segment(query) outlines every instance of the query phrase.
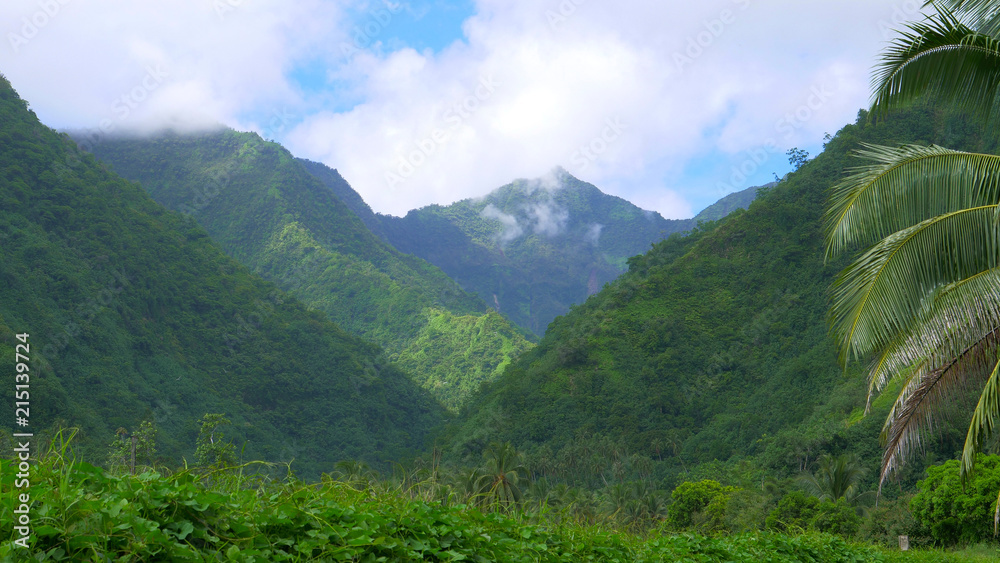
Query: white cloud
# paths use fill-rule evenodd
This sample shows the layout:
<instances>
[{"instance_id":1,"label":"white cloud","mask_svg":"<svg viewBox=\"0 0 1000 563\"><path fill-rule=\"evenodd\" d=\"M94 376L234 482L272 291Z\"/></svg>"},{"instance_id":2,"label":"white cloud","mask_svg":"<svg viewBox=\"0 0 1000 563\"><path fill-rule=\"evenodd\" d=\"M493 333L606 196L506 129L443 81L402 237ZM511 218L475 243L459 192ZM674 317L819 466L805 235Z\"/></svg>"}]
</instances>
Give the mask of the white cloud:
<instances>
[{"instance_id":1,"label":"white cloud","mask_svg":"<svg viewBox=\"0 0 1000 563\"><path fill-rule=\"evenodd\" d=\"M220 122L243 128L241 116L250 113L267 113L282 106L302 106L303 99L286 77L297 61L308 55L326 56L331 41L341 37L341 8L335 3L307 0L288 3L275 0L179 0L126 3L110 0L6 0L0 8L0 22L12 22L0 28L5 40L0 47L0 69L47 123L64 128L95 128L102 120L111 119L118 128L144 128L166 122L198 125ZM166 75L162 83L123 120L113 111L114 102L141 85L149 66ZM24 19L43 21L44 6L59 5L59 9L22 44L12 36L25 37Z\"/></svg>"},{"instance_id":2,"label":"white cloud","mask_svg":"<svg viewBox=\"0 0 1000 563\"><path fill-rule=\"evenodd\" d=\"M603 225L595 223L590 226L585 234L584 238L585 242L587 242L595 246L598 244Z\"/></svg>"},{"instance_id":3,"label":"white cloud","mask_svg":"<svg viewBox=\"0 0 1000 563\"><path fill-rule=\"evenodd\" d=\"M526 208L532 226L532 230L536 233L550 237L554 237L560 234L564 231L569 218L569 212L550 201L546 201Z\"/></svg>"},{"instance_id":4,"label":"white cloud","mask_svg":"<svg viewBox=\"0 0 1000 563\"><path fill-rule=\"evenodd\" d=\"M492 204L488 204L480 213L484 217L496 220L500 222L502 226L502 230L498 237L499 241L505 244L514 240L523 234L523 230L516 217L501 211Z\"/></svg>"},{"instance_id":5,"label":"white cloud","mask_svg":"<svg viewBox=\"0 0 1000 563\"><path fill-rule=\"evenodd\" d=\"M362 38L369 48L345 57L344 45L354 45L357 27L344 11L380 9L377 1L179 0L131 3L108 0L6 0L0 8L4 44L0 46L0 68L46 123L58 127L95 127L104 119L121 128L146 128L163 123L199 125L215 122L268 133L300 156L320 160L339 169L375 210L399 214L418 206L479 196L518 177L540 177L558 165L600 188L670 217L685 217L719 197L730 173L770 139L777 145L765 166L782 162L787 147L815 145L849 121L867 101L870 69L895 23L909 17L919 4L913 0L848 0L825 2L734 0L688 1L477 0L475 15L463 24L465 37L439 52L387 47L375 36ZM122 118L115 103L141 86L151 67L168 75ZM291 77L305 64L327 69L332 90L302 90ZM42 7L54 3L61 7L24 43L10 42ZM721 181L692 182L691 163L715 152L717 162L699 176ZM236 7L219 15L218 5Z\"/></svg>"},{"instance_id":6,"label":"white cloud","mask_svg":"<svg viewBox=\"0 0 1000 563\"><path fill-rule=\"evenodd\" d=\"M774 141L770 165L780 166L785 148L818 144L824 133L839 130L866 103L870 67L883 39L877 21L892 18L892 3L855 0L833 3L719 1L704 3L670 2L582 3L553 30L544 11L558 9L558 1L547 7L534 1L495 2L479 1L479 13L465 24L467 40L438 55L398 52L373 60L361 85L373 102L347 112L306 119L288 138L294 150L339 166L375 208L394 213L425 204L477 196L516 177L538 176L557 164L601 188L672 217L691 217L694 201L704 205L723 195L715 183L697 186L672 185L690 159L718 150L738 164L744 152ZM413 151L446 121L442 115L451 100L471 91L480 75L494 76L497 90L464 118L448 138L425 155ZM674 55L721 28L688 64L679 65ZM386 172L394 172L406 154L417 155L418 165L387 182ZM402 77L394 71L401 58L419 58ZM619 120L625 130L607 141L608 120Z\"/></svg>"}]
</instances>

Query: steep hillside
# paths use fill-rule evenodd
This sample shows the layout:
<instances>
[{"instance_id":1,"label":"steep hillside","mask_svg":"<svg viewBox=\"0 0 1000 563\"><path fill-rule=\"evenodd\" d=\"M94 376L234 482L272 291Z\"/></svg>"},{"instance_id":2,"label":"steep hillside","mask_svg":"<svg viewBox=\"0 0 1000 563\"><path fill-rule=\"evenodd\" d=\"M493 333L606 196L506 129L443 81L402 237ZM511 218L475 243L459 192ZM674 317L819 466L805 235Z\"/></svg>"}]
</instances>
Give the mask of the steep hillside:
<instances>
[{"instance_id":1,"label":"steep hillside","mask_svg":"<svg viewBox=\"0 0 1000 563\"><path fill-rule=\"evenodd\" d=\"M696 224L694 220L674 221L664 219L657 213L644 211L622 199L609 195L561 170L556 170L551 177L541 180L520 180L496 190L484 198L462 200L446 207L434 205L409 212L405 217L379 216L388 239L399 250L419 256L438 266L467 290L474 292L522 327L541 335L554 317L565 313L572 304L580 303L623 272L628 258L646 251L652 243L674 232L688 230Z\"/></svg>"},{"instance_id":2,"label":"steep hillside","mask_svg":"<svg viewBox=\"0 0 1000 563\"><path fill-rule=\"evenodd\" d=\"M350 206L362 213L368 207L334 170L294 158L277 144L262 141L256 134L224 130L189 136L166 134L150 139L113 138L94 145L93 153L122 175L140 183L154 199L197 220L227 253L355 334L371 340L384 347L392 359L417 369L412 375L450 406L456 407L477 381L494 378L515 355L530 346L521 331L500 318L490 322L497 328L497 338L472 345L453 337L456 347L439 346L433 358L423 355L414 359L413 342L428 339L427 331L461 331L485 315L488 306L462 289L437 268L419 258L398 252L370 231ZM468 358L478 358L477 365L496 365L494 371L466 373ZM430 323L429 318L450 318L452 326Z\"/></svg>"},{"instance_id":3,"label":"steep hillside","mask_svg":"<svg viewBox=\"0 0 1000 563\"><path fill-rule=\"evenodd\" d=\"M700 221L717 221L725 217L731 213L739 209L746 209L757 196L757 191L762 189L766 190L775 186L778 182L772 182L761 186L753 186L740 191L729 194L700 212L694 218L695 222Z\"/></svg>"},{"instance_id":4,"label":"steep hillside","mask_svg":"<svg viewBox=\"0 0 1000 563\"><path fill-rule=\"evenodd\" d=\"M364 223L370 231L381 238L386 238L380 218L375 214L359 193L355 191L337 170L330 168L324 164L304 159L295 159L311 174L319 180Z\"/></svg>"},{"instance_id":5,"label":"steep hillside","mask_svg":"<svg viewBox=\"0 0 1000 563\"><path fill-rule=\"evenodd\" d=\"M38 434L56 424L81 426L83 450L91 460L101 461L118 427L135 431L142 420L153 420L159 428L159 450L174 463L192 459L201 415L224 412L234 423L225 431L249 459L296 461L293 467L312 477L331 469L336 460L359 458L386 463L422 446L428 430L442 420L443 408L386 359L379 348L347 333L226 256L197 224L151 200L139 187L111 173L67 138L41 124L4 78L0 77L0 363L14 370L16 334L27 333L30 347L30 429ZM14 401L0 401L0 417L14 422Z\"/></svg>"},{"instance_id":6,"label":"steep hillside","mask_svg":"<svg viewBox=\"0 0 1000 563\"><path fill-rule=\"evenodd\" d=\"M671 236L643 256L629 260L629 272L552 324L537 348L518 359L500 380L483 389L463 416L464 425L454 430L454 455L474 455L488 440L507 440L562 468L589 464L591 437L604 437L617 446L659 461L660 475L675 474L714 460L737 460L756 455L756 467L789 474L804 469L821 452L857 451L872 466L879 458L877 437L886 401L877 402L875 415L862 419L865 382L839 368L825 322L828 284L847 261L823 264L821 222L827 189L860 162L847 155L861 143L935 142L958 148L978 143L967 122L916 108L875 126L863 119L842 129L821 154L744 211L739 211L713 229L710 225L688 237ZM944 452L960 446L962 435L942 425Z\"/></svg>"},{"instance_id":7,"label":"steep hillside","mask_svg":"<svg viewBox=\"0 0 1000 563\"><path fill-rule=\"evenodd\" d=\"M570 305L581 302L603 284L624 272L626 258L646 251L650 244L671 233L689 231L701 221L714 221L751 204L759 186L727 195L689 220L665 220L659 214L642 211L622 199L607 195L558 169L547 180L521 180L503 187L481 199L466 200L447 206L432 206L412 211L403 218L376 214L337 172L322 164L300 159L301 163L355 213L371 231L406 252L421 256L439 267L524 328L541 335L553 317L565 313Z\"/></svg>"}]
</instances>

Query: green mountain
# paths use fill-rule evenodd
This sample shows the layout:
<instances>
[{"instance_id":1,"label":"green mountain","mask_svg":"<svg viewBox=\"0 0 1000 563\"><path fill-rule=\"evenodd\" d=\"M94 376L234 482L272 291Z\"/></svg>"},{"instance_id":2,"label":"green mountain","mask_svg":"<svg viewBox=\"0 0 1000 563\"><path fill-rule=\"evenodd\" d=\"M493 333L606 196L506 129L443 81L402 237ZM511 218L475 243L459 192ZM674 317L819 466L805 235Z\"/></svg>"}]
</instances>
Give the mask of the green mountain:
<instances>
[{"instance_id":1,"label":"green mountain","mask_svg":"<svg viewBox=\"0 0 1000 563\"><path fill-rule=\"evenodd\" d=\"M565 313L571 305L582 301L596 288L624 272L626 258L646 251L650 244L671 233L692 230L701 221L715 221L736 210L748 207L761 187L753 187L725 196L690 220L666 220L656 213L643 211L623 200L606 194L558 169L549 180L521 180L499 189L484 198L466 200L447 206L431 206L412 211L404 218L376 214L336 171L320 163L300 159L301 163L355 213L371 231L406 252L423 257L438 266L523 327L540 335L554 316ZM576 189L580 194L560 193L561 187ZM567 279L563 274L573 270L575 278ZM533 321L531 310L541 311ZM525 280L534 280L528 288Z\"/></svg>"},{"instance_id":2,"label":"green mountain","mask_svg":"<svg viewBox=\"0 0 1000 563\"><path fill-rule=\"evenodd\" d=\"M392 360L411 369L412 377L450 407L457 408L469 390L481 381L495 378L513 357L531 346L522 331L501 318L490 317L485 303L464 291L437 268L419 258L399 252L370 231L363 220L372 216L366 205L335 170L292 157L282 146L262 140L256 135L226 129L197 135L164 134L151 138L111 138L95 145L92 152L124 177L139 182L157 202L195 218L225 252L351 332L383 346ZM486 322L495 331L490 339L464 340L469 325ZM414 342L425 342L434 349L414 347Z\"/></svg>"},{"instance_id":3,"label":"green mountain","mask_svg":"<svg viewBox=\"0 0 1000 563\"><path fill-rule=\"evenodd\" d=\"M628 262L629 271L551 325L537 347L519 358L498 380L480 390L452 432L453 456L474 456L491 440L506 440L533 454L536 464L555 475L590 475L592 485L600 482L596 451L627 451L657 461L657 474L676 483L679 475L723 460L739 473L757 470L787 474L805 470L820 452L856 451L874 468L880 456L877 434L892 397L877 400L872 416L862 417L866 384L859 375L842 371L825 323L828 285L848 259L824 265L821 223L827 189L860 161L848 155L863 142L889 144L906 141L968 148L978 143L968 122L925 109L915 109L876 126L863 115L828 142L826 150L749 207L716 224L707 224L685 237L673 235ZM964 434L942 424L941 452L960 448ZM755 460L749 467L738 464L749 457ZM707 473L719 479L723 470Z\"/></svg>"},{"instance_id":4,"label":"green mountain","mask_svg":"<svg viewBox=\"0 0 1000 563\"><path fill-rule=\"evenodd\" d=\"M384 240L386 235L383 229L381 220L364 200L360 194L355 191L337 170L330 168L324 164L305 159L297 158L296 160L311 174L318 179L365 224L370 231Z\"/></svg>"},{"instance_id":5,"label":"green mountain","mask_svg":"<svg viewBox=\"0 0 1000 563\"><path fill-rule=\"evenodd\" d=\"M248 459L295 461L293 468L310 477L331 469L337 460L358 458L385 464L421 447L430 429L441 422L444 409L388 360L379 348L345 332L318 312L313 312L223 253L201 226L153 201L142 189L110 172L66 137L41 124L5 78L0 77L0 361L6 367L13 392L16 352L26 356L30 383L29 429L41 440L45 430L60 425L80 426L83 451L89 459L101 461L118 428L136 431L141 420L153 420L159 428L159 451L174 463L192 456L202 414L225 413L233 424L224 430ZM14 422L14 400L0 401L0 417ZM16 349L19 334L28 334L26 348Z\"/></svg>"},{"instance_id":6,"label":"green mountain","mask_svg":"<svg viewBox=\"0 0 1000 563\"><path fill-rule=\"evenodd\" d=\"M697 225L697 220L666 220L657 213L643 210L620 198L604 194L597 188L557 169L550 178L539 180L519 180L498 189L481 199L466 199L447 206L434 205L411 211L404 217L378 215L381 220L380 232L399 250L419 256L438 266L467 290L475 293L519 325L541 335L554 318L567 312L571 305L580 303L625 271L627 258L648 251L650 244L672 233L690 230Z\"/></svg>"},{"instance_id":7,"label":"green mountain","mask_svg":"<svg viewBox=\"0 0 1000 563\"><path fill-rule=\"evenodd\" d=\"M747 209L752 202L757 196L757 191L762 189L767 190L775 186L778 182L773 182L760 186L753 186L740 191L729 194L700 212L694 217L695 225L699 221L717 221L722 219L731 213L739 209Z\"/></svg>"}]
</instances>

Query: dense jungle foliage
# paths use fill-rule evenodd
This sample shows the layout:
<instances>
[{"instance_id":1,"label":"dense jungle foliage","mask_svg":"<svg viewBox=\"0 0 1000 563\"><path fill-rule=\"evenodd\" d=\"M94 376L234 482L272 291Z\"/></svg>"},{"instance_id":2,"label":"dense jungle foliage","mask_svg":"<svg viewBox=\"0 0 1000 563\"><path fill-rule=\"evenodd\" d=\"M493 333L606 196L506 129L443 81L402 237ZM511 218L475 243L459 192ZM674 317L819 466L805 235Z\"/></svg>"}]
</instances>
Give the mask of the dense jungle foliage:
<instances>
[{"instance_id":1,"label":"dense jungle foliage","mask_svg":"<svg viewBox=\"0 0 1000 563\"><path fill-rule=\"evenodd\" d=\"M851 257L824 265L819 222L828 188L857 162L848 154L862 142L918 142L994 151L963 116L919 106L875 124L864 114L829 140L823 153L760 195L750 208L667 237L643 255L626 259L627 273L553 322L538 347L528 350L521 335L501 314L476 312L481 305L427 264L383 245L363 225L389 228L328 167L291 159L280 147L229 130L203 136L195 149L171 134L149 141L101 139L118 151L139 150L169 178L210 180L212 188L174 205L188 217L167 210L38 121L5 81L0 86L0 312L0 361L13 366L15 333L31 333L33 399L45 407L31 420L40 440L56 436L32 469L32 555L43 560L270 560L739 561L993 561L1000 555L991 528L1000 482L1000 458L982 455L970 480L961 483L955 456L962 445L964 423L959 404L924 453L874 500L879 431L892 392L863 417L865 381L838 366L825 321L829 280ZM257 213L228 235L242 257L294 292L311 283L349 284L338 268L370 276L351 291L361 294L380 278L417 287L415 300L435 286L439 300L420 308L422 327L390 362L377 346L357 339L224 254L193 219L237 185L259 196L238 212ZM543 224L567 228L554 198L591 193L585 185L554 190L517 183L510 187L511 214L494 207L499 227L468 211L466 229L512 255L497 237L513 226L547 237ZM0 537L13 539L17 490L13 463L0 459ZM402 370L460 410L460 418L436 436L446 412ZM281 170L261 197L250 176ZM419 378L446 360L459 377ZM237 152L230 163L204 167L214 150ZM323 234L323 217L334 216L352 228ZM137 438L137 469L129 468L129 434ZM0 457L10 457L11 437L0 430ZM185 158L155 160L156 151L181 151ZM5 541L0 559L25 556ZM900 535L909 536L914 553L896 550ZM285 190L300 176L309 190ZM356 317L379 307L370 303L350 312ZM10 403L0 406L0 416L14 417ZM327 211L301 201L329 201ZM331 311L346 306L327 296ZM255 228L272 236L254 240Z\"/></svg>"},{"instance_id":2,"label":"dense jungle foliage","mask_svg":"<svg viewBox=\"0 0 1000 563\"><path fill-rule=\"evenodd\" d=\"M443 408L390 362L378 347L351 335L225 255L199 225L153 201L140 187L111 173L68 138L42 125L5 79L0 79L0 336L0 365L15 367L15 334L30 334L31 427L36 433L59 424L82 428L78 441L88 459L97 459L120 427L134 432L143 420L155 421L161 431L161 454L176 463L192 456L198 418L207 412L227 413L235 425L231 432L246 459L295 460L303 475L317 476L339 459L366 459L377 464L400 459L421 446L428 431L442 420ZM0 418L14 422L14 401L0 401Z\"/></svg>"},{"instance_id":3,"label":"dense jungle foliage","mask_svg":"<svg viewBox=\"0 0 1000 563\"><path fill-rule=\"evenodd\" d=\"M437 268L419 258L398 252L373 234L341 198L361 210L364 203L333 169L293 158L284 148L250 133L223 130L192 136L166 134L146 139L112 138L92 144L93 153L125 177L140 183L156 201L197 220L228 254L351 332L385 347L390 359L408 366L415 379L454 409L478 382L495 378L515 355L531 346L523 332L501 318L486 318L487 304L465 292ZM464 340L469 322L488 322L497 332L491 339ZM428 350L415 346L432 340L441 335ZM84 149L92 145L81 139ZM471 356L476 369L469 369Z\"/></svg>"}]
</instances>

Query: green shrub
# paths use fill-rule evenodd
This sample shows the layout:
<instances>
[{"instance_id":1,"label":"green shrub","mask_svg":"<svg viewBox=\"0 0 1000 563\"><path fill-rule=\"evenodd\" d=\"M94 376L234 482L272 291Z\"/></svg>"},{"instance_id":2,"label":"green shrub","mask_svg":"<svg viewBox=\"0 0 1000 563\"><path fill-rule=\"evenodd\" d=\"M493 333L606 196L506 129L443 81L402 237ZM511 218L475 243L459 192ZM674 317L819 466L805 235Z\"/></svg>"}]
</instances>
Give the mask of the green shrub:
<instances>
[{"instance_id":1,"label":"green shrub","mask_svg":"<svg viewBox=\"0 0 1000 563\"><path fill-rule=\"evenodd\" d=\"M743 563L821 561L884 561L877 548L850 544L835 536L809 533L792 537L765 533L707 537L691 534L652 534L640 536L623 531L568 522L555 526L530 522L518 514L485 513L470 506L444 504L413 499L401 488L361 488L328 479L312 485L296 481L241 481L222 486L222 481L187 469L170 474L147 471L137 475L115 475L86 463L68 461L63 447L58 455L42 456L32 470L31 495L32 532L27 550L12 543L21 535L14 528L15 496L23 492L14 485L14 461L0 459L0 545L0 560L121 561L470 561L538 562L597 561L605 562L730 561ZM690 490L716 490L715 500L728 488L694 483ZM256 464L246 464L237 471L251 471Z\"/></svg>"},{"instance_id":2,"label":"green shrub","mask_svg":"<svg viewBox=\"0 0 1000 563\"><path fill-rule=\"evenodd\" d=\"M715 531L722 528L726 513L726 508L729 498L737 489L733 487L722 486L719 482L712 480L703 480L695 482L683 482L672 493L673 503L668 507L667 526L674 530L685 530L695 528L707 531Z\"/></svg>"},{"instance_id":3,"label":"green shrub","mask_svg":"<svg viewBox=\"0 0 1000 563\"><path fill-rule=\"evenodd\" d=\"M847 536L852 536L856 534L859 528L861 520L854 507L848 504L845 500L841 499L835 502L827 500L820 503L815 514L810 520L810 528L816 531Z\"/></svg>"},{"instance_id":4,"label":"green shrub","mask_svg":"<svg viewBox=\"0 0 1000 563\"><path fill-rule=\"evenodd\" d=\"M918 482L919 493L912 499L910 507L916 520L927 527L935 541L944 545L975 542L992 538L997 497L1000 492L1000 456L990 456L978 455L974 472L963 486L960 480L960 461L952 460L941 465L928 467L926 479Z\"/></svg>"},{"instance_id":5,"label":"green shrub","mask_svg":"<svg viewBox=\"0 0 1000 563\"><path fill-rule=\"evenodd\" d=\"M806 529L811 521L815 516L820 502L818 498L809 496L800 491L794 491L784 496L778 503L778 506L770 512L765 521L767 529L780 531L801 530Z\"/></svg>"},{"instance_id":6,"label":"green shrub","mask_svg":"<svg viewBox=\"0 0 1000 563\"><path fill-rule=\"evenodd\" d=\"M762 529L767 516L774 507L774 502L770 496L754 490L740 489L729 497L726 508L726 527L732 533L758 531Z\"/></svg>"},{"instance_id":7,"label":"green shrub","mask_svg":"<svg viewBox=\"0 0 1000 563\"><path fill-rule=\"evenodd\" d=\"M901 534L909 537L910 545L916 547L929 543L929 530L916 521L909 507L913 495L908 495L902 498L890 501L882 499L877 506L868 510L859 527L858 539L886 547L898 547L898 539Z\"/></svg>"}]
</instances>

